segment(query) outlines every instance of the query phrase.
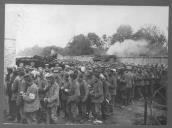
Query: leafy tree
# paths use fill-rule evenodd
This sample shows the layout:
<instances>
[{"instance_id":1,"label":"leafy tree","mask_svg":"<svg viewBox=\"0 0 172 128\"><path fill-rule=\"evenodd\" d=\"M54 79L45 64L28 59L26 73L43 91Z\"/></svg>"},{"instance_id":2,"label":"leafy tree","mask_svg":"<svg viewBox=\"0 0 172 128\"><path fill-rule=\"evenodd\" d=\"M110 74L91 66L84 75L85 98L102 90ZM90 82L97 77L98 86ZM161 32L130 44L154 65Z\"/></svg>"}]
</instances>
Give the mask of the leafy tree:
<instances>
[{"instance_id":1,"label":"leafy tree","mask_svg":"<svg viewBox=\"0 0 172 128\"><path fill-rule=\"evenodd\" d=\"M112 39L111 42L113 45L114 43L120 41L118 42L122 42L126 39L130 39L132 36L133 31L131 26L129 25L120 25L118 28L116 33L112 35Z\"/></svg>"},{"instance_id":2,"label":"leafy tree","mask_svg":"<svg viewBox=\"0 0 172 128\"><path fill-rule=\"evenodd\" d=\"M145 25L139 29L134 35L133 33L133 39L136 40L144 39L148 41L149 42L150 42L148 46L150 50L151 48L152 52L155 52L155 50L157 54L162 55L167 55L168 53L168 42L165 35L164 34L157 26L153 25Z\"/></svg>"},{"instance_id":3,"label":"leafy tree","mask_svg":"<svg viewBox=\"0 0 172 128\"><path fill-rule=\"evenodd\" d=\"M91 45L89 39L82 34L75 36L72 41L73 42L70 42L68 43L66 48L68 52L69 55L88 55L93 53L93 48L92 50Z\"/></svg>"},{"instance_id":4,"label":"leafy tree","mask_svg":"<svg viewBox=\"0 0 172 128\"><path fill-rule=\"evenodd\" d=\"M97 48L101 48L103 45L103 41L102 43L101 39L97 34L93 33L88 33L87 37L88 37L89 40L92 47Z\"/></svg>"},{"instance_id":5,"label":"leafy tree","mask_svg":"<svg viewBox=\"0 0 172 128\"><path fill-rule=\"evenodd\" d=\"M133 39L135 40L144 39L148 41L152 44L158 43L159 45L168 47L167 43L168 43L165 35L164 34L157 26L153 25L146 25L142 27L133 35Z\"/></svg>"}]
</instances>

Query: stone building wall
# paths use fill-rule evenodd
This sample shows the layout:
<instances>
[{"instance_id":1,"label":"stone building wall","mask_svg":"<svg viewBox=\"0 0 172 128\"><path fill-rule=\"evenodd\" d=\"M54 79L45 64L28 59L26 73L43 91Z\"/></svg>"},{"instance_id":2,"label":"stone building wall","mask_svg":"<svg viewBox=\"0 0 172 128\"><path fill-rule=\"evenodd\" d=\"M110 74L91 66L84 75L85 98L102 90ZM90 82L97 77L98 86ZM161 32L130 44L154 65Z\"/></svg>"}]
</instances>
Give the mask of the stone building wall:
<instances>
[{"instance_id":1,"label":"stone building wall","mask_svg":"<svg viewBox=\"0 0 172 128\"><path fill-rule=\"evenodd\" d=\"M7 67L11 67L15 65L16 61L15 62L16 58L16 41L13 39L5 39L5 42L4 47L5 45L4 52L4 74L8 73L7 72Z\"/></svg>"}]
</instances>

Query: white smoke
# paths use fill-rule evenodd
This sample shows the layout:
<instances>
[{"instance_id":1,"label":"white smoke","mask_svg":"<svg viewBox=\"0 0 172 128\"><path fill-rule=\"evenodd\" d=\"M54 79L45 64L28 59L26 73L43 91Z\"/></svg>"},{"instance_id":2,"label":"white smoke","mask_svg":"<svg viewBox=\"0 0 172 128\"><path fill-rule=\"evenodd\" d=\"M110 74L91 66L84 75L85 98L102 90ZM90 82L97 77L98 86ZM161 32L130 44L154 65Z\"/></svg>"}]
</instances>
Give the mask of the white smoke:
<instances>
[{"instance_id":1,"label":"white smoke","mask_svg":"<svg viewBox=\"0 0 172 128\"><path fill-rule=\"evenodd\" d=\"M119 43L121 42L117 42L110 47L107 52L108 55L116 55L120 57L130 57L134 56L145 55L150 51L148 47L147 47L149 44L149 42L145 40L138 40L136 41L128 39L129 40L124 40L126 41Z\"/></svg>"}]
</instances>

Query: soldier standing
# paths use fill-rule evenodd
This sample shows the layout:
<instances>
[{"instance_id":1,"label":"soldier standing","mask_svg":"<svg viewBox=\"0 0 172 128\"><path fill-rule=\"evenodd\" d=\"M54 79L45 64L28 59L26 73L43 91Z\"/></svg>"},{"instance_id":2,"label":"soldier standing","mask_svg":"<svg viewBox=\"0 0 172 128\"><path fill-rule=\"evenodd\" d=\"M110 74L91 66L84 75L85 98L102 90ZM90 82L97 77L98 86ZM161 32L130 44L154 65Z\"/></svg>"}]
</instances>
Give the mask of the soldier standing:
<instances>
[{"instance_id":1,"label":"soldier standing","mask_svg":"<svg viewBox=\"0 0 172 128\"><path fill-rule=\"evenodd\" d=\"M126 99L126 103L128 106L131 101L132 94L133 80L133 76L131 72L131 70L130 72L129 70L125 72L125 76L123 77L125 77L126 87L126 92L127 96Z\"/></svg>"},{"instance_id":2,"label":"soldier standing","mask_svg":"<svg viewBox=\"0 0 172 128\"><path fill-rule=\"evenodd\" d=\"M55 81L53 74L47 74L46 77L48 84L47 88L45 89L46 91L45 95L44 102L46 105L46 123L48 124L52 121L53 123L57 123L58 120L57 115L57 108L59 105L59 86Z\"/></svg>"},{"instance_id":3,"label":"soldier standing","mask_svg":"<svg viewBox=\"0 0 172 128\"><path fill-rule=\"evenodd\" d=\"M79 101L80 93L80 89L78 81L76 80L77 76L72 72L70 74L70 85L68 93L69 95L67 101L67 113L69 117L69 120L73 122L75 122L78 115L78 109L77 105Z\"/></svg>"},{"instance_id":4,"label":"soldier standing","mask_svg":"<svg viewBox=\"0 0 172 128\"><path fill-rule=\"evenodd\" d=\"M59 94L61 103L61 108L64 113L64 117L65 119L69 119L69 116L67 112L67 101L69 94L70 83L69 80L69 74L65 73L64 76L64 81L63 79L62 84L60 88L60 96Z\"/></svg>"},{"instance_id":5,"label":"soldier standing","mask_svg":"<svg viewBox=\"0 0 172 128\"><path fill-rule=\"evenodd\" d=\"M39 122L46 121L46 116L45 111L46 113L44 102L46 88L48 85L48 83L43 74L43 72L40 72L38 76L37 75L37 79L36 83L38 87L38 92L40 103L40 108L38 112L38 115L39 119L38 120Z\"/></svg>"},{"instance_id":6,"label":"soldier standing","mask_svg":"<svg viewBox=\"0 0 172 128\"><path fill-rule=\"evenodd\" d=\"M24 111L26 120L28 124L35 124L37 123L37 119L36 116L37 112L39 109L40 105L38 93L38 89L37 85L33 82L32 78L28 75L26 75L25 78L27 86L28 86L27 89L26 93L21 93L22 96L24 101Z\"/></svg>"},{"instance_id":7,"label":"soldier standing","mask_svg":"<svg viewBox=\"0 0 172 128\"><path fill-rule=\"evenodd\" d=\"M89 93L88 86L87 82L82 78L84 77L81 73L78 77L77 81L78 81L80 88L80 101L78 105L80 117L81 119L81 123L85 118L86 120L86 111L87 113L86 108L86 103L88 96Z\"/></svg>"},{"instance_id":8,"label":"soldier standing","mask_svg":"<svg viewBox=\"0 0 172 128\"><path fill-rule=\"evenodd\" d=\"M115 105L115 99L117 91L117 74L116 69L112 69L109 74L108 77L109 75L109 80L110 84L109 88L111 96L111 99L112 109L114 113Z\"/></svg>"},{"instance_id":9,"label":"soldier standing","mask_svg":"<svg viewBox=\"0 0 172 128\"><path fill-rule=\"evenodd\" d=\"M102 74L100 74L100 77L103 85L104 99L103 103L102 104L102 117L105 121L106 120L113 114L111 111L113 109L111 109L113 105L110 105L111 97L110 90L110 86L111 86L109 82L106 77Z\"/></svg>"},{"instance_id":10,"label":"soldier standing","mask_svg":"<svg viewBox=\"0 0 172 128\"><path fill-rule=\"evenodd\" d=\"M22 71L17 70L17 75L13 83L12 88L12 99L10 100L14 101L13 107L14 111L15 123L16 121L19 122L21 121L20 109L21 103L22 105L22 100L20 95L20 91L21 87L24 74L24 72Z\"/></svg>"},{"instance_id":11,"label":"soldier standing","mask_svg":"<svg viewBox=\"0 0 172 128\"><path fill-rule=\"evenodd\" d=\"M95 119L94 123L95 121L95 123L102 119L102 115L101 110L102 110L101 108L101 104L102 104L104 100L103 85L101 81L99 79L99 73L95 72L97 73L93 75L95 76L94 79L93 88L92 92L90 92L91 97L91 101L93 104L92 109L93 115Z\"/></svg>"}]
</instances>

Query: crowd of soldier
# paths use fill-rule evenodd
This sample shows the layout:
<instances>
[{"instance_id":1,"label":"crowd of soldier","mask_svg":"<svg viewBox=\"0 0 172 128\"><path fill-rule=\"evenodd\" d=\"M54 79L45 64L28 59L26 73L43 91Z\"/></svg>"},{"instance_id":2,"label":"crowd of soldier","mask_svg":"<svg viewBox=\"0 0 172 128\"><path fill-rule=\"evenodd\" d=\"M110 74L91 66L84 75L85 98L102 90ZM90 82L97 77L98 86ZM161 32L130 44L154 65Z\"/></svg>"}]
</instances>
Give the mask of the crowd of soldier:
<instances>
[{"instance_id":1,"label":"crowd of soldier","mask_svg":"<svg viewBox=\"0 0 172 128\"><path fill-rule=\"evenodd\" d=\"M70 66L66 64L62 66L58 64L50 68L47 63L44 68L42 67L35 68L34 66L30 66L21 64L19 67L15 66L7 69L8 72L5 78L6 88L6 95L8 96L9 110L8 119L14 122L18 122L31 124L44 123L50 124L51 123L58 123L59 117L63 112L65 121L77 122L82 123L89 120L93 121L95 123L102 123L107 119L112 117L115 110L115 106L117 103L117 101L122 101L122 105L126 106L132 103L134 99L138 98L142 98L146 96L150 96L151 97L156 84L164 84L167 80L167 68L163 66L159 67L153 67L149 68L143 67L136 67L120 69L103 68L97 67L95 69L93 65L85 66L77 66L79 65Z\"/></svg>"}]
</instances>

